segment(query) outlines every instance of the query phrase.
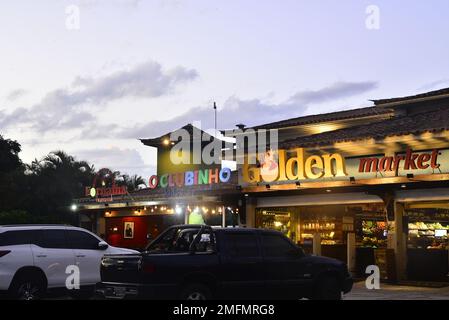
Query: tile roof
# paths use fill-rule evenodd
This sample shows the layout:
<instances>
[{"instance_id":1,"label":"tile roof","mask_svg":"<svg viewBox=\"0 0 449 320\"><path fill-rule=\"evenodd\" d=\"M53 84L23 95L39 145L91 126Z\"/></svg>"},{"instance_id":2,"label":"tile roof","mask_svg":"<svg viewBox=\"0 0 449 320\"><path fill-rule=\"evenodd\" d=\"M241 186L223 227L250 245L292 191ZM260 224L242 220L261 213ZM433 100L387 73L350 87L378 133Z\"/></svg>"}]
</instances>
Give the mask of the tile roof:
<instances>
[{"instance_id":1,"label":"tile roof","mask_svg":"<svg viewBox=\"0 0 449 320\"><path fill-rule=\"evenodd\" d=\"M371 100L375 103L376 107L384 104L397 103L410 103L412 99L413 100L417 100L429 98L440 98L440 96L448 96L449 94L449 88L446 88L442 89L421 94L415 95L396 98L385 99Z\"/></svg>"},{"instance_id":2,"label":"tile roof","mask_svg":"<svg viewBox=\"0 0 449 320\"><path fill-rule=\"evenodd\" d=\"M393 110L385 108L373 107L366 107L364 108L353 109L322 114L305 116L293 118L252 127L252 129L268 129L301 125L314 123L318 123L328 121L332 121L348 119L364 117L380 115L386 115L393 112Z\"/></svg>"},{"instance_id":3,"label":"tile roof","mask_svg":"<svg viewBox=\"0 0 449 320\"><path fill-rule=\"evenodd\" d=\"M443 109L406 116L401 116L364 125L351 127L319 134L287 140L281 144L281 148L308 147L323 145L330 145L336 142L352 141L357 140L373 138L383 138L389 136L395 136L409 134L416 134L426 132L433 132L449 130L449 109Z\"/></svg>"}]
</instances>

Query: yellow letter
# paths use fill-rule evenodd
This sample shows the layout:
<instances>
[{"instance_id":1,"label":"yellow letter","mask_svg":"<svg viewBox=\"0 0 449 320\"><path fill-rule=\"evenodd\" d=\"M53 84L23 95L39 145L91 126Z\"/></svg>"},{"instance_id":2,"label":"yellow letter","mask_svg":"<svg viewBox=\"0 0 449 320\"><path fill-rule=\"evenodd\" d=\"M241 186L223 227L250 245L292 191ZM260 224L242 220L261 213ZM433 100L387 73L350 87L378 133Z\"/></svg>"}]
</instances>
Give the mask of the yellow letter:
<instances>
[{"instance_id":1,"label":"yellow letter","mask_svg":"<svg viewBox=\"0 0 449 320\"><path fill-rule=\"evenodd\" d=\"M297 157L293 157L288 160L286 166L286 172L288 180L300 180L305 179L304 174L304 168L303 164L304 158L304 149L300 148L298 148L297 150L296 148ZM296 163L296 175L294 168L295 168L294 164Z\"/></svg>"},{"instance_id":2,"label":"yellow letter","mask_svg":"<svg viewBox=\"0 0 449 320\"><path fill-rule=\"evenodd\" d=\"M324 160L324 165L325 171L324 178L337 177L343 177L347 176L344 158L339 154L327 154L322 156ZM335 171L333 165L332 160L335 160Z\"/></svg>"},{"instance_id":3,"label":"yellow letter","mask_svg":"<svg viewBox=\"0 0 449 320\"><path fill-rule=\"evenodd\" d=\"M317 179L322 177L324 173L323 168L323 161L321 157L319 156L311 156L306 160L305 165L305 172L307 177L311 179ZM313 168L321 169L319 173L315 173L313 172Z\"/></svg>"},{"instance_id":4,"label":"yellow letter","mask_svg":"<svg viewBox=\"0 0 449 320\"><path fill-rule=\"evenodd\" d=\"M249 167L248 160L248 158L249 157L245 156L243 168L243 178L244 182L251 183L256 183L260 182L260 169L256 167Z\"/></svg>"}]
</instances>

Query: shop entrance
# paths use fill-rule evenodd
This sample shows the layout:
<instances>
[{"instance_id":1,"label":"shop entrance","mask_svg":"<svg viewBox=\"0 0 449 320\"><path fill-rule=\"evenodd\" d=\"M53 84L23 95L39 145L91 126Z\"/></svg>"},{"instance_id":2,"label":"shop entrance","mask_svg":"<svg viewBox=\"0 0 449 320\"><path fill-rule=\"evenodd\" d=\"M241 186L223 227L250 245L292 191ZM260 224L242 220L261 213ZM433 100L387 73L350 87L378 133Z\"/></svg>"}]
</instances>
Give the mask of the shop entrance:
<instances>
[{"instance_id":1,"label":"shop entrance","mask_svg":"<svg viewBox=\"0 0 449 320\"><path fill-rule=\"evenodd\" d=\"M366 203L365 204L331 205L309 206L275 207L260 208L256 209L256 227L274 229L282 232L293 241L299 245L308 253L312 253L314 236L319 235L321 247L321 255L335 258L347 263L348 243L348 234L355 234L355 244L356 260L355 271L359 274L364 274L366 266L376 263L376 252L387 249L387 239L389 226L383 203Z\"/></svg>"},{"instance_id":2,"label":"shop entrance","mask_svg":"<svg viewBox=\"0 0 449 320\"><path fill-rule=\"evenodd\" d=\"M449 267L448 269L449 259L448 255L449 249L448 235L449 231L449 201L443 202L434 202L408 203L405 207L404 217L406 222L404 225L407 238L407 276L410 280L433 281L448 281Z\"/></svg>"}]
</instances>

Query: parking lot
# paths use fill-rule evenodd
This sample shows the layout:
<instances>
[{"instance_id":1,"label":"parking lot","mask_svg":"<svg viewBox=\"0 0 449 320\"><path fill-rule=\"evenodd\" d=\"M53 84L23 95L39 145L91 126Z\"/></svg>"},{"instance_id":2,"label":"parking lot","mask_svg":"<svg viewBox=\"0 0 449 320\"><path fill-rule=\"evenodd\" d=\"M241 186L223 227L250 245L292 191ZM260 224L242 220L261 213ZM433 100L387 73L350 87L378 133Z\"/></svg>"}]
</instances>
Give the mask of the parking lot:
<instances>
[{"instance_id":1,"label":"parking lot","mask_svg":"<svg viewBox=\"0 0 449 320\"><path fill-rule=\"evenodd\" d=\"M382 283L380 290L370 290L366 289L364 281L355 283L352 291L348 294L344 296L343 300L449 300L449 286L441 288L435 288L411 286L405 286L385 284Z\"/></svg>"}]
</instances>

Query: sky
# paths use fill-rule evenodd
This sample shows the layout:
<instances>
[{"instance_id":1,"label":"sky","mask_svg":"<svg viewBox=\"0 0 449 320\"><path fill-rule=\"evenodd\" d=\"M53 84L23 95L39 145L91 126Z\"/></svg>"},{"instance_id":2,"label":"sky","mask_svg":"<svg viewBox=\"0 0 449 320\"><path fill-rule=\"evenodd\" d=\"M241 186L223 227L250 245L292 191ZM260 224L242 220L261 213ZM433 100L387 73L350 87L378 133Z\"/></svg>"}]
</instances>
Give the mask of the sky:
<instances>
[{"instance_id":1,"label":"sky","mask_svg":"<svg viewBox=\"0 0 449 320\"><path fill-rule=\"evenodd\" d=\"M189 123L200 123L203 129L213 128L213 101L218 105L218 128L229 129L240 123L250 126L300 116L370 106L369 100L409 95L449 87L449 20L445 14L449 11L449 2L445 0L421 1L377 0L366 1L298 0L70 0L2 0L0 7L0 135L18 141L22 146L21 156L24 162L30 162L56 150L63 150L100 168L107 167L129 174L139 174L146 178L155 173L156 151L141 144L138 139L156 137Z\"/></svg>"}]
</instances>

